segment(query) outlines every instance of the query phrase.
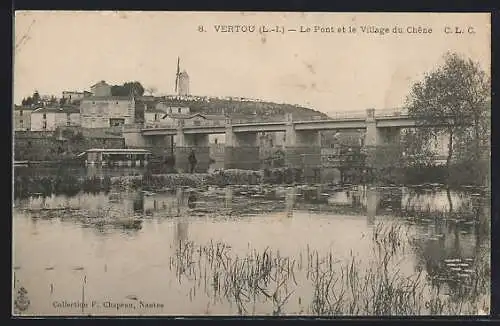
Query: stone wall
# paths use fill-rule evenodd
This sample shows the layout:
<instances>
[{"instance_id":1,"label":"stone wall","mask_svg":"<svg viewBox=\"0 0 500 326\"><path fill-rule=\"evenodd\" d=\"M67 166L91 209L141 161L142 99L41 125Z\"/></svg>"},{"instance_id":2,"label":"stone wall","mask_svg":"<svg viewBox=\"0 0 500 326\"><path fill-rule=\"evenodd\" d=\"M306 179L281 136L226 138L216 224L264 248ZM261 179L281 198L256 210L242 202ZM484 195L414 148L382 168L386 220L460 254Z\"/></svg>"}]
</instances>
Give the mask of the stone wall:
<instances>
[{"instance_id":1,"label":"stone wall","mask_svg":"<svg viewBox=\"0 0 500 326\"><path fill-rule=\"evenodd\" d=\"M100 138L83 137L65 138L59 137L53 132L33 132L16 132L14 136L14 154L15 160L46 161L54 161L73 157L77 154L91 148L125 148L125 143L123 138L119 137L98 137Z\"/></svg>"}]
</instances>

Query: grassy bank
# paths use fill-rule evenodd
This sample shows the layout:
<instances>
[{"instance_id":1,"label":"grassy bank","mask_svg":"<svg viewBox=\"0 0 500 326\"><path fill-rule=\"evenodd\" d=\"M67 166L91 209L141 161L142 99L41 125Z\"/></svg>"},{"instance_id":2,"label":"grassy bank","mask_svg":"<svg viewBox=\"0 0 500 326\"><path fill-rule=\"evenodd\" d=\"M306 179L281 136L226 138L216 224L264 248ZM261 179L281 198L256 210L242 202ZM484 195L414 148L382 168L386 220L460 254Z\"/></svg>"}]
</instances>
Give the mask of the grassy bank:
<instances>
[{"instance_id":1,"label":"grassy bank","mask_svg":"<svg viewBox=\"0 0 500 326\"><path fill-rule=\"evenodd\" d=\"M125 187L152 189L173 188L185 186L188 187L197 187L203 185L213 185L217 186L236 185L255 185L264 183L271 184L289 184L302 182L301 174L299 169L283 168L269 170L257 171L232 169L215 171L211 173L179 174L156 174L146 173L142 176L120 177L112 178L112 184Z\"/></svg>"}]
</instances>

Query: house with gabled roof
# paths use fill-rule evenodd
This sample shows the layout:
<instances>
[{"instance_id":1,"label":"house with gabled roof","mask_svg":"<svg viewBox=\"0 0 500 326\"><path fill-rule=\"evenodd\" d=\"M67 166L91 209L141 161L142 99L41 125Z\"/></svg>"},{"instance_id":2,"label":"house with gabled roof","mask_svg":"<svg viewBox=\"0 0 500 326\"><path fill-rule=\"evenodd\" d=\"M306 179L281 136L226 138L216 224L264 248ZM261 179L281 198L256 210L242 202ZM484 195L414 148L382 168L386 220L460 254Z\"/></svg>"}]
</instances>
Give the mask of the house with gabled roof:
<instances>
[{"instance_id":1,"label":"house with gabled roof","mask_svg":"<svg viewBox=\"0 0 500 326\"><path fill-rule=\"evenodd\" d=\"M71 106L65 107L57 106L59 107L41 107L36 109L31 112L31 122L30 131L54 131L58 127L80 126L80 108Z\"/></svg>"}]
</instances>

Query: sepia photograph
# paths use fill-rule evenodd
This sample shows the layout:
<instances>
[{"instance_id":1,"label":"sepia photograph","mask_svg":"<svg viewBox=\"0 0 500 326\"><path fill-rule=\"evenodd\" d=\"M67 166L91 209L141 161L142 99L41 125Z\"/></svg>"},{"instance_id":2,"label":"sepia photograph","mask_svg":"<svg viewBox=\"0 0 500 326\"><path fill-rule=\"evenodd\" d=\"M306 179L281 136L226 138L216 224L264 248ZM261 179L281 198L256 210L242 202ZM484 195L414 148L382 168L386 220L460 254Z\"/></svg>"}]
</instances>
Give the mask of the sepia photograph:
<instances>
[{"instance_id":1,"label":"sepia photograph","mask_svg":"<svg viewBox=\"0 0 500 326\"><path fill-rule=\"evenodd\" d=\"M13 20L13 55L12 152L13 158L12 247L12 315L21 318L60 316L313 316L317 317L490 315L491 287L491 13L395 13L119 11L16 11Z\"/></svg>"}]
</instances>

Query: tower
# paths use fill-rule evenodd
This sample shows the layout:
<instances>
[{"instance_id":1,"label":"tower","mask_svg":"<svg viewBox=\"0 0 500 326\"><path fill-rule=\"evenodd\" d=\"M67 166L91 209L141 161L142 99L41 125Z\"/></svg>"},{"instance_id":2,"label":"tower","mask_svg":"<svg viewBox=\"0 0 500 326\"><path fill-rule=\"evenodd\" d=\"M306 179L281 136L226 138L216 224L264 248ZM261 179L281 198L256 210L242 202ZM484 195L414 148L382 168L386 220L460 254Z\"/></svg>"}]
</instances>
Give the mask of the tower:
<instances>
[{"instance_id":1,"label":"tower","mask_svg":"<svg viewBox=\"0 0 500 326\"><path fill-rule=\"evenodd\" d=\"M184 96L189 95L189 76L185 70L183 70L179 75L179 80L178 95Z\"/></svg>"},{"instance_id":2,"label":"tower","mask_svg":"<svg viewBox=\"0 0 500 326\"><path fill-rule=\"evenodd\" d=\"M184 71L180 72L180 58L178 57L177 67L176 78L175 87L175 91L178 95L183 96L189 95L189 76L186 71L187 70L182 70Z\"/></svg>"}]
</instances>

